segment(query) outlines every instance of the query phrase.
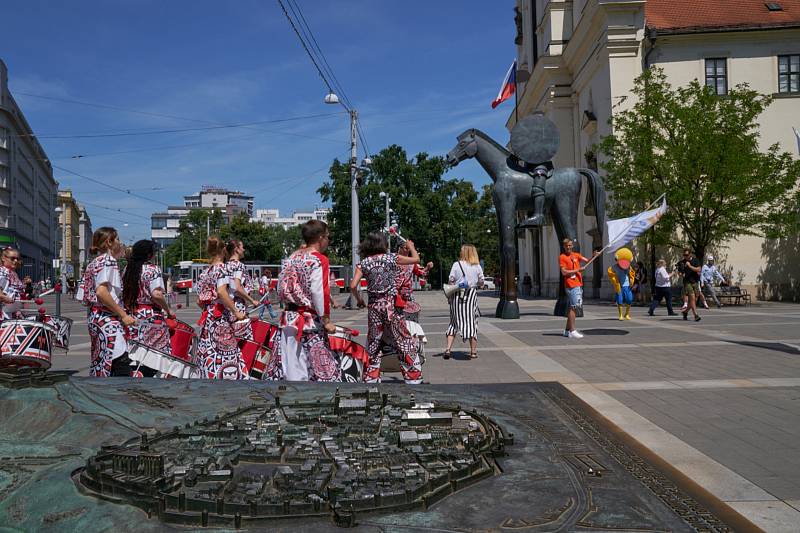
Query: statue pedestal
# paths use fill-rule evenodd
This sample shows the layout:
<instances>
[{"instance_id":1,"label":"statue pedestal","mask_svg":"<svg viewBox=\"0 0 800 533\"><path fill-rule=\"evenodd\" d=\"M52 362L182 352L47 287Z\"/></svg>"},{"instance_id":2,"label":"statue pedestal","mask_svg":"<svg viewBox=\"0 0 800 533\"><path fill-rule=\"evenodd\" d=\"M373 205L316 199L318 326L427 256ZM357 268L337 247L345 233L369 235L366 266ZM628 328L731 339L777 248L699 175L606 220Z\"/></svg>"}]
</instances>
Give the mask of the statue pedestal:
<instances>
[{"instance_id":1,"label":"statue pedestal","mask_svg":"<svg viewBox=\"0 0 800 533\"><path fill-rule=\"evenodd\" d=\"M501 297L496 309L495 317L505 319L518 319L520 315L518 303L516 300L506 300Z\"/></svg>"}]
</instances>

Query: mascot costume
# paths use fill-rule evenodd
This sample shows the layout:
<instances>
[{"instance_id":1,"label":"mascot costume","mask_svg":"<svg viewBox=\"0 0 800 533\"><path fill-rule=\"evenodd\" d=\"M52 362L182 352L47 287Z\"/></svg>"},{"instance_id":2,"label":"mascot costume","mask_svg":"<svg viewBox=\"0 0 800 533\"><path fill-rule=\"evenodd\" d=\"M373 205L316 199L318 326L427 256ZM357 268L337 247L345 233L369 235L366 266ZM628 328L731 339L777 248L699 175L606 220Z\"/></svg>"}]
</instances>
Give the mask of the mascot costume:
<instances>
[{"instance_id":1,"label":"mascot costume","mask_svg":"<svg viewBox=\"0 0 800 533\"><path fill-rule=\"evenodd\" d=\"M633 258L633 254L631 250L627 248L621 248L616 251L614 256L615 264L608 268L608 276L611 282L615 292L615 300L618 306L619 314L619 320L630 320L630 307L633 300L632 286L634 282L635 273L631 268L631 262Z\"/></svg>"}]
</instances>

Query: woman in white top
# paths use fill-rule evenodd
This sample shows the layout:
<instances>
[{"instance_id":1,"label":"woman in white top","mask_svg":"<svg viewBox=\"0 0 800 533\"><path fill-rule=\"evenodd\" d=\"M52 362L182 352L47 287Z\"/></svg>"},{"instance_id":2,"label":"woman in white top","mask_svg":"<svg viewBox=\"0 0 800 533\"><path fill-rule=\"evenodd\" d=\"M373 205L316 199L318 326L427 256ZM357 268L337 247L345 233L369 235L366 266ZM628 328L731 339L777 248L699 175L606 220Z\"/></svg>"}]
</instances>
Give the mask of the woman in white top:
<instances>
[{"instance_id":1,"label":"woman in white top","mask_svg":"<svg viewBox=\"0 0 800 533\"><path fill-rule=\"evenodd\" d=\"M102 227L93 233L91 253L98 254L86 267L83 277L83 301L90 309L88 320L88 327L91 343L91 358L90 375L95 377L130 376L131 372L125 329L135 324L135 319L126 312L121 302L122 282L117 261L124 254L125 248L119 240L117 231L110 227Z\"/></svg>"},{"instance_id":2,"label":"woman in white top","mask_svg":"<svg viewBox=\"0 0 800 533\"><path fill-rule=\"evenodd\" d=\"M666 300L668 315L673 316L678 315L673 310L672 303L671 279L677 272L668 273L666 269L666 262L663 258L656 263L655 280L655 290L651 304L648 313L650 316L654 316L654 311L658 306L662 298Z\"/></svg>"},{"instance_id":3,"label":"woman in white top","mask_svg":"<svg viewBox=\"0 0 800 533\"><path fill-rule=\"evenodd\" d=\"M462 245L459 260L453 264L449 277L449 283L458 285L462 288L450 298L450 324L446 332L447 342L447 347L443 354L443 359L449 359L451 355L451 349L457 332L461 333L463 342L469 339L470 345L470 358L477 358L477 320L478 310L476 289L482 287L484 283L483 271L479 261L478 253L474 245Z\"/></svg>"}]
</instances>

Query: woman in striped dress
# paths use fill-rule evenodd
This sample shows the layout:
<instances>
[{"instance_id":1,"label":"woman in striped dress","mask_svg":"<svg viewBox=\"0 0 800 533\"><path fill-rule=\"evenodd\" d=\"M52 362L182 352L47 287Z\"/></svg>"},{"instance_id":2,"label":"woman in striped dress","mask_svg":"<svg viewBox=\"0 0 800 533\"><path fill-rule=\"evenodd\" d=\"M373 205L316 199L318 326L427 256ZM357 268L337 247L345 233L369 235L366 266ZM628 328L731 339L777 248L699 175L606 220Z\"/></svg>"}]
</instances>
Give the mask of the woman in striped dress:
<instances>
[{"instance_id":1,"label":"woman in striped dress","mask_svg":"<svg viewBox=\"0 0 800 533\"><path fill-rule=\"evenodd\" d=\"M472 245L462 245L459 260L453 264L449 277L449 283L459 285L460 289L450 299L450 324L446 332L447 346L443 354L443 359L449 359L456 333L460 331L463 341L470 340L470 358L477 359L477 319L478 315L477 294L477 289L484 285L484 276L476 248Z\"/></svg>"}]
</instances>

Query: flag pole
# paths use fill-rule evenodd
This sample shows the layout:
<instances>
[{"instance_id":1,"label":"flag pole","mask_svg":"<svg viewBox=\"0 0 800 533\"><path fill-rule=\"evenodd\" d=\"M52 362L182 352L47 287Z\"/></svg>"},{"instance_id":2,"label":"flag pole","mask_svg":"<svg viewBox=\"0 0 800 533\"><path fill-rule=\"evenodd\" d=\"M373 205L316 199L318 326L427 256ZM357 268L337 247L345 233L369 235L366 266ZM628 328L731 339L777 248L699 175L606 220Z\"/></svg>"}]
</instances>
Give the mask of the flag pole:
<instances>
[{"instance_id":1,"label":"flag pole","mask_svg":"<svg viewBox=\"0 0 800 533\"><path fill-rule=\"evenodd\" d=\"M612 246L617 240L610 242L599 251L600 253L589 260L584 266L584 268L589 266L596 258L601 256L603 252ZM660 201L665 198L667 192L665 192L647 206L643 211L644 212L648 211L656 205ZM634 226L634 222L631 222L620 235L624 235L628 230Z\"/></svg>"},{"instance_id":2,"label":"flag pole","mask_svg":"<svg viewBox=\"0 0 800 533\"><path fill-rule=\"evenodd\" d=\"M518 80L517 75L516 60L513 67L514 69L514 78L515 110L515 126L518 122Z\"/></svg>"}]
</instances>

